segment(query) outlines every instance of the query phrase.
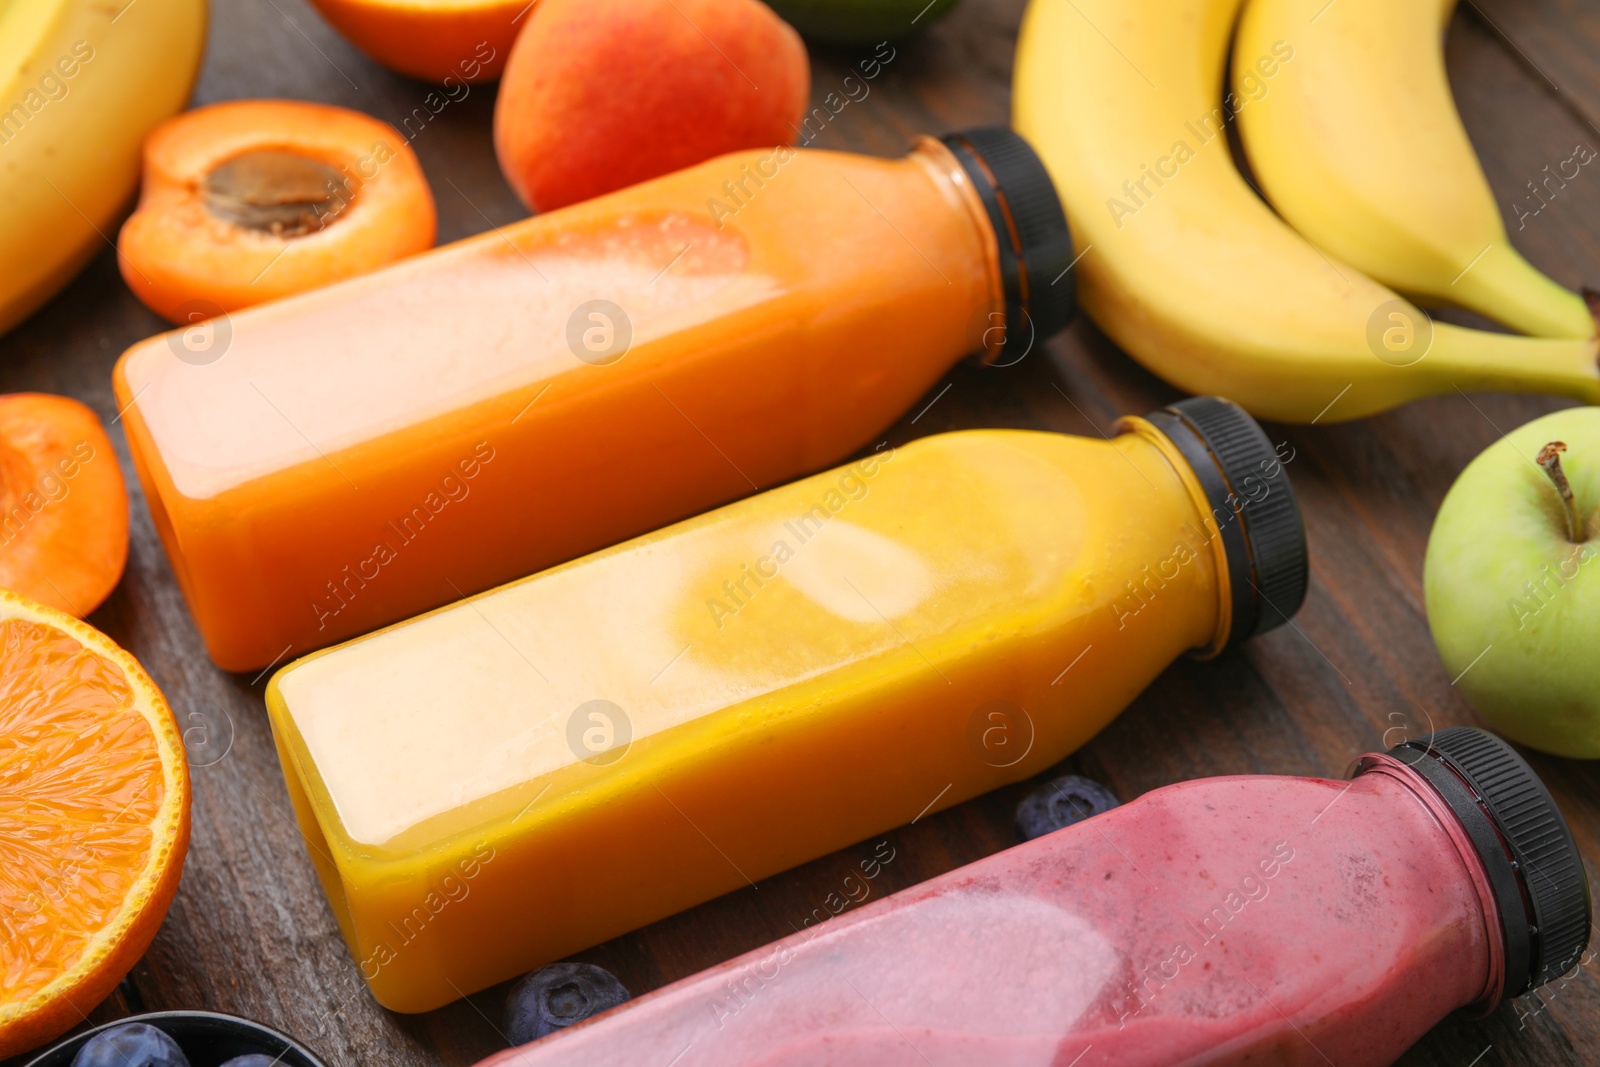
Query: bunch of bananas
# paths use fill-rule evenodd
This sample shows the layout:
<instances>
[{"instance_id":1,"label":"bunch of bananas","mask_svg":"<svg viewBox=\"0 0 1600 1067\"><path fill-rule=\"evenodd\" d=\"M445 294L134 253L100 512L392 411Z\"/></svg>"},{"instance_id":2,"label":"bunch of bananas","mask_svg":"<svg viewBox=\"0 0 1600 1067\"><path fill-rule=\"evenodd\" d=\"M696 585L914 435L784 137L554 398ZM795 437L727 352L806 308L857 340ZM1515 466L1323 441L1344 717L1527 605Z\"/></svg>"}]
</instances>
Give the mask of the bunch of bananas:
<instances>
[{"instance_id":1,"label":"bunch of bananas","mask_svg":"<svg viewBox=\"0 0 1600 1067\"><path fill-rule=\"evenodd\" d=\"M1514 250L1456 110L1445 75L1441 37L1457 0L1032 0L1022 29L1015 73L1014 124L1037 148L1053 175L1074 230L1081 305L1121 347L1168 381L1191 392L1228 395L1260 417L1292 422L1350 420L1436 393L1478 390L1540 391L1600 403L1595 321L1583 299L1540 274ZM1476 330L1433 321L1410 300L1466 307L1531 337ZM1269 206L1249 184L1230 153L1228 130L1234 125Z\"/></svg>"},{"instance_id":2,"label":"bunch of bananas","mask_svg":"<svg viewBox=\"0 0 1600 1067\"><path fill-rule=\"evenodd\" d=\"M0 203L5 211L0 236L0 333L9 329L65 285L98 249L107 247L139 181L141 144L154 125L183 108L193 84L205 42L206 0L18 0L0 4Z\"/></svg>"}]
</instances>

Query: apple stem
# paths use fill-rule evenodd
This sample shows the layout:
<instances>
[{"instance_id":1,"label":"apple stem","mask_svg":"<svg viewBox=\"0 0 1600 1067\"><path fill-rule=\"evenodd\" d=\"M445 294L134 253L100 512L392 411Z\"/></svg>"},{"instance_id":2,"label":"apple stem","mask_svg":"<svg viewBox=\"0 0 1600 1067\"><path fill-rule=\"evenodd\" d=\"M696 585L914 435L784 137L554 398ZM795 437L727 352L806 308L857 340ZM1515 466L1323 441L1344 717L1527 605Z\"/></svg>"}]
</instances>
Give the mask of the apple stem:
<instances>
[{"instance_id":1,"label":"apple stem","mask_svg":"<svg viewBox=\"0 0 1600 1067\"><path fill-rule=\"evenodd\" d=\"M1560 461L1560 453L1567 451L1568 447L1564 441L1552 441L1542 447L1536 458L1537 463L1544 471L1554 486L1561 501L1567 525L1568 541L1579 544L1581 524L1571 488Z\"/></svg>"}]
</instances>

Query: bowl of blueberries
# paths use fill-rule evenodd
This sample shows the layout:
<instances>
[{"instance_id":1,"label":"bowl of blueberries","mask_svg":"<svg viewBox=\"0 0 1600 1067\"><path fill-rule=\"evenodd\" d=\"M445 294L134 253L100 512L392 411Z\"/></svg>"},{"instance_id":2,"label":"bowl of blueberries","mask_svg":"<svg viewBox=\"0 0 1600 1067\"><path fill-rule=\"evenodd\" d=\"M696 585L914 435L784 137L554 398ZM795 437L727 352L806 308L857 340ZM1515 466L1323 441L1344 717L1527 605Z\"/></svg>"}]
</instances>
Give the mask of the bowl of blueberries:
<instances>
[{"instance_id":1,"label":"bowl of blueberries","mask_svg":"<svg viewBox=\"0 0 1600 1067\"><path fill-rule=\"evenodd\" d=\"M202 1011L164 1011L134 1016L82 1032L61 1042L29 1062L25 1067L325 1067L324 1063L299 1042L260 1024L238 1017Z\"/></svg>"}]
</instances>

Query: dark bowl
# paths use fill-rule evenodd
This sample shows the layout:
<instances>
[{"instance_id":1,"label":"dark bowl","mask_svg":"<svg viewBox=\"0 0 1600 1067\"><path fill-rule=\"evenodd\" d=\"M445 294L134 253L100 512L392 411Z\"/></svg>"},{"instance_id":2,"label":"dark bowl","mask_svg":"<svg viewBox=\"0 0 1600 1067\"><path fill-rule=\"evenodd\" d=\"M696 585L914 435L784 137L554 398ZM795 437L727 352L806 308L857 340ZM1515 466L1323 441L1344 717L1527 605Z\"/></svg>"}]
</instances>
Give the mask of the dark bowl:
<instances>
[{"instance_id":1,"label":"dark bowl","mask_svg":"<svg viewBox=\"0 0 1600 1067\"><path fill-rule=\"evenodd\" d=\"M163 1030L179 1044L193 1067L217 1067L233 1057L254 1053L277 1057L282 1067L326 1067L308 1048L288 1037L259 1023L235 1016L201 1011L165 1011L131 1016L84 1031L57 1044L27 1063L25 1067L68 1067L81 1047L95 1034L127 1023L145 1023Z\"/></svg>"}]
</instances>

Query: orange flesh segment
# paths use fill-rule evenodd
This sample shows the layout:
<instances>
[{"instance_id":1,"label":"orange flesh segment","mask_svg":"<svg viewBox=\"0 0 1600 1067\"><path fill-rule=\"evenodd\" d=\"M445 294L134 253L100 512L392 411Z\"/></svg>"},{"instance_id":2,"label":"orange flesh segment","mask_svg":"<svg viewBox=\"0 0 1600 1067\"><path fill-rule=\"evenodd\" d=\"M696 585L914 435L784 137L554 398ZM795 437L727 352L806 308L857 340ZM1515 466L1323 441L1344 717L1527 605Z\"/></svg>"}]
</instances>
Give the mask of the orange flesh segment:
<instances>
[{"instance_id":1,"label":"orange flesh segment","mask_svg":"<svg viewBox=\"0 0 1600 1067\"><path fill-rule=\"evenodd\" d=\"M123 572L128 550L128 498L113 447L96 415L82 403L65 397L42 394L0 395L0 586L81 618L94 610L110 594Z\"/></svg>"},{"instance_id":2,"label":"orange flesh segment","mask_svg":"<svg viewBox=\"0 0 1600 1067\"><path fill-rule=\"evenodd\" d=\"M120 666L67 634L44 624L13 618L0 621L0 1003L23 1002L83 957L96 935L115 920L151 859L152 829L165 800L163 765L157 741Z\"/></svg>"}]
</instances>

